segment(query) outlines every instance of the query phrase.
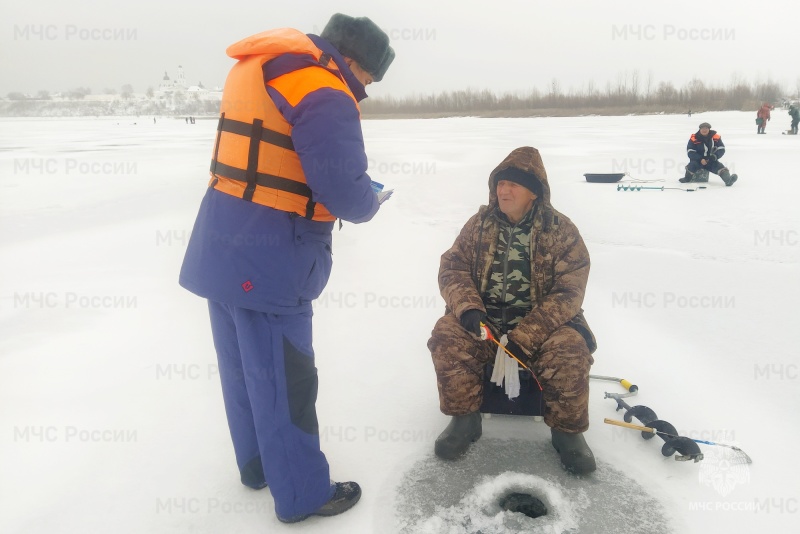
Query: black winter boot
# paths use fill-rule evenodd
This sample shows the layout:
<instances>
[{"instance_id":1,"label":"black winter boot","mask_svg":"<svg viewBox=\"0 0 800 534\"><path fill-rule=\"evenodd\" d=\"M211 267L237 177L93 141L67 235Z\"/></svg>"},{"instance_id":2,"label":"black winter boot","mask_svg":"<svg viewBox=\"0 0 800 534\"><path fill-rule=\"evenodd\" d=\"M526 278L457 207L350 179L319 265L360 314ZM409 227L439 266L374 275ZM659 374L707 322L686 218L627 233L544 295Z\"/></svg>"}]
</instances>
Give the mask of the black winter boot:
<instances>
[{"instance_id":1,"label":"black winter boot","mask_svg":"<svg viewBox=\"0 0 800 534\"><path fill-rule=\"evenodd\" d=\"M578 475L588 474L596 470L596 463L592 452L589 448L582 433L567 433L551 428L552 444L560 456L562 466L569 472Z\"/></svg>"},{"instance_id":2,"label":"black winter boot","mask_svg":"<svg viewBox=\"0 0 800 534\"><path fill-rule=\"evenodd\" d=\"M684 177L679 179L679 182L684 183L688 183L692 181L692 179L693 173L692 173L687 169L686 169Z\"/></svg>"},{"instance_id":3,"label":"black winter boot","mask_svg":"<svg viewBox=\"0 0 800 534\"><path fill-rule=\"evenodd\" d=\"M481 437L482 429L481 416L479 412L475 412L470 414L458 416L453 416L451 421L435 442L435 454L442 459L453 460L465 453L471 443L476 441Z\"/></svg>"},{"instance_id":4,"label":"black winter boot","mask_svg":"<svg viewBox=\"0 0 800 534\"><path fill-rule=\"evenodd\" d=\"M728 169L724 168L725 169L720 170L719 175L724 182L726 186L730 186L734 184L738 179L738 175L735 174L731 175Z\"/></svg>"},{"instance_id":5,"label":"black winter boot","mask_svg":"<svg viewBox=\"0 0 800 534\"><path fill-rule=\"evenodd\" d=\"M340 514L350 509L359 501L361 494L361 487L355 482L339 482L335 484L335 492L331 499L316 511L310 514L288 518L277 517L282 523L294 523L302 521L313 515L328 517Z\"/></svg>"}]
</instances>

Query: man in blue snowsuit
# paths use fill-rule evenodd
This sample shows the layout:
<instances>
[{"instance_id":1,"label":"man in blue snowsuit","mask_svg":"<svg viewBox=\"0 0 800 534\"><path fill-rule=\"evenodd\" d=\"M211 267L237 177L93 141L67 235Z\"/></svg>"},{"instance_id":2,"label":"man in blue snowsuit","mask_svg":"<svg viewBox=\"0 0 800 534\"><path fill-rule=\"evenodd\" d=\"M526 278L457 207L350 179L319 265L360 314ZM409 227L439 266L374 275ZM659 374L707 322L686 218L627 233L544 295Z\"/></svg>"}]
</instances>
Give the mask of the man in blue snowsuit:
<instances>
[{"instance_id":1,"label":"man in blue snowsuit","mask_svg":"<svg viewBox=\"0 0 800 534\"><path fill-rule=\"evenodd\" d=\"M356 223L370 221L380 207L367 170L358 104L366 95L365 86L382 78L395 56L387 35L369 19L335 14L318 37L286 28L264 32L230 46L227 53L238 60L226 81L212 163L210 183L200 207L180 275L180 285L207 300L227 416L242 484L255 489L271 488L277 517L284 522L298 522L312 515L333 516L354 506L362 492L355 482L334 483L330 480L328 463L321 450L315 406L318 382L312 346L312 302L325 288L331 269L332 230L336 218Z\"/></svg>"},{"instance_id":2,"label":"man in blue snowsuit","mask_svg":"<svg viewBox=\"0 0 800 534\"><path fill-rule=\"evenodd\" d=\"M719 160L725 154L725 146L719 134L713 130L708 122L699 124L699 130L690 136L687 146L687 154L690 160L686 168L685 176L678 180L682 183L695 182L708 182L709 172L719 175L727 186L733 185L739 177L735 174L731 175L729 171Z\"/></svg>"}]
</instances>

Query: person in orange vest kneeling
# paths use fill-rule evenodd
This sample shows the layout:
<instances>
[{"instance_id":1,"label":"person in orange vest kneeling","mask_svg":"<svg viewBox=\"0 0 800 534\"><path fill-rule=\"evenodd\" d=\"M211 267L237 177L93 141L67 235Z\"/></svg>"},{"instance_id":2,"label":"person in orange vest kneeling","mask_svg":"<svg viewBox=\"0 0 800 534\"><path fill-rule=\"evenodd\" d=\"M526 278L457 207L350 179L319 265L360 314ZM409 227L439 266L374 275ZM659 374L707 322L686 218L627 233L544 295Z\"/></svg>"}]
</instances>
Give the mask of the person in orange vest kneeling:
<instances>
[{"instance_id":1,"label":"person in orange vest kneeling","mask_svg":"<svg viewBox=\"0 0 800 534\"><path fill-rule=\"evenodd\" d=\"M320 448L319 427L315 409L318 381L312 345L312 303L323 291L331 271L332 229L337 218L355 223L371 221L380 205L370 183L360 121L359 102L367 96L365 86L382 79L395 56L387 35L370 19L334 14L319 36L285 28L262 32L231 45L226 53L237 61L226 79L212 154L209 183L197 216L180 273L179 285L208 300L213 340L217 355L224 402L241 482L254 489L270 487L278 520L295 523L312 515L331 516L346 511L358 501L362 492L357 482L331 482L328 463Z\"/></svg>"}]
</instances>

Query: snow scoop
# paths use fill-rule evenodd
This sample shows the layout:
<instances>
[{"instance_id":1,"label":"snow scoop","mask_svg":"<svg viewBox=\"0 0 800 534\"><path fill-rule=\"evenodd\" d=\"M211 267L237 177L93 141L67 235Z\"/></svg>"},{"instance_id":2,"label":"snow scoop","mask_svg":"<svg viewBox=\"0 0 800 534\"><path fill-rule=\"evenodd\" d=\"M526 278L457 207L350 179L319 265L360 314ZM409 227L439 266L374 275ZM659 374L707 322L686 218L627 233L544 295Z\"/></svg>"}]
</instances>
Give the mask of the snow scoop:
<instances>
[{"instance_id":1,"label":"snow scoop","mask_svg":"<svg viewBox=\"0 0 800 534\"><path fill-rule=\"evenodd\" d=\"M674 426L666 421L660 420L654 411L646 406L639 405L631 407L622 399L638 394L638 387L621 378L593 375L589 378L604 380L617 381L629 391L624 394L610 393L606 392L604 398L613 398L617 403L616 412L622 409L626 410L623 418L626 423L630 424L634 416L646 427L654 430L654 432L642 431L643 439L648 440L657 435L665 441L661 451L663 455L668 457L677 452L681 454L674 458L679 461L685 461L692 460L697 463L704 458L695 440L680 436Z\"/></svg>"},{"instance_id":2,"label":"snow scoop","mask_svg":"<svg viewBox=\"0 0 800 534\"><path fill-rule=\"evenodd\" d=\"M637 425L608 418L604 418L605 423L641 431L644 433L649 433L656 434L665 439L664 436L672 438L678 438L681 436L667 434L651 427ZM746 462L748 464L752 463L752 459L740 448L732 445L697 439L687 438L683 439L690 439L694 442L708 445L726 447L734 450L741 454Z\"/></svg>"}]
</instances>

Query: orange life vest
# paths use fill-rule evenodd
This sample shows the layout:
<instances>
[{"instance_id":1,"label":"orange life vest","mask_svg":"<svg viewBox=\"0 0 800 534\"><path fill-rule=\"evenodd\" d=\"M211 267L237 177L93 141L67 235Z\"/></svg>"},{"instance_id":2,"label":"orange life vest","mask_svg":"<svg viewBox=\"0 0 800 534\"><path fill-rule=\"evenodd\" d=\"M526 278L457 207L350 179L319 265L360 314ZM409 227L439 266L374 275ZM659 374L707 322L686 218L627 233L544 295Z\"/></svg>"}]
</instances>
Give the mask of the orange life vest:
<instances>
[{"instance_id":1,"label":"orange life vest","mask_svg":"<svg viewBox=\"0 0 800 534\"><path fill-rule=\"evenodd\" d=\"M294 107L309 93L325 86L341 91L351 97L358 109L358 104L330 55L319 49L305 34L290 28L265 31L229 46L226 53L238 61L231 70L225 82L220 110L220 116L210 170L212 178L209 185L217 190L243 199L319 221L334 221L335 217L321 204L314 202L298 156L294 149L291 136L292 127L283 117L266 91L262 68L267 61L287 53L310 55L322 68L310 66L285 74L268 82Z\"/></svg>"}]
</instances>

